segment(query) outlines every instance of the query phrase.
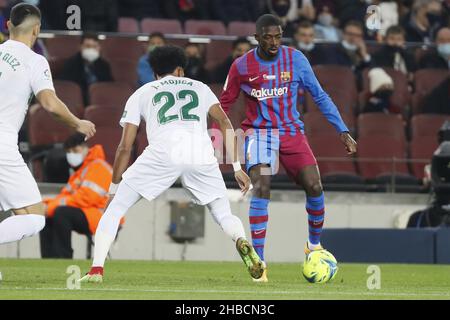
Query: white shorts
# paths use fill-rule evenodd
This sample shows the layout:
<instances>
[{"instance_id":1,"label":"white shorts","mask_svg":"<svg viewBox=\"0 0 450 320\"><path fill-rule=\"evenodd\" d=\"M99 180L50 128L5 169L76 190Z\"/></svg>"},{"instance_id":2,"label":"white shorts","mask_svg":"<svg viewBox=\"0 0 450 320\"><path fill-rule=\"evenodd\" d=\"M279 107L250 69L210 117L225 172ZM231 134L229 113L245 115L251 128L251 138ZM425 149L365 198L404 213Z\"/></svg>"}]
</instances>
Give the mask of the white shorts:
<instances>
[{"instance_id":1,"label":"white shorts","mask_svg":"<svg viewBox=\"0 0 450 320\"><path fill-rule=\"evenodd\" d=\"M12 209L19 209L42 202L42 199L37 184L28 167L23 162L23 165L14 166L4 165L0 165L0 211L6 211Z\"/></svg>"},{"instance_id":2,"label":"white shorts","mask_svg":"<svg viewBox=\"0 0 450 320\"><path fill-rule=\"evenodd\" d=\"M181 183L194 202L201 205L205 205L215 200L226 196L226 187L221 172L217 163L198 165L177 165L172 163L160 154L153 153L147 149L136 161L133 165L129 167L123 175L123 181L131 188L145 198L150 201L158 196L173 185L179 177L181 179Z\"/></svg>"}]
</instances>

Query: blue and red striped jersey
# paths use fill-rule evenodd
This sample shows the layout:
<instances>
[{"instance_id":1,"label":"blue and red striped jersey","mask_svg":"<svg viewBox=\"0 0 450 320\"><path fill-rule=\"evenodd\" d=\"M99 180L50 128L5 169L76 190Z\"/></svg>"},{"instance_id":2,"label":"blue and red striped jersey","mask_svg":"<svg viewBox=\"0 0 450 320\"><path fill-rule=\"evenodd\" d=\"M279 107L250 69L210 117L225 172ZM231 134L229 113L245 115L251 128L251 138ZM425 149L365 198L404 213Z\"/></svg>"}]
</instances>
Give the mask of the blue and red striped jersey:
<instances>
[{"instance_id":1,"label":"blue and red striped jersey","mask_svg":"<svg viewBox=\"0 0 450 320\"><path fill-rule=\"evenodd\" d=\"M318 107L331 124L340 132L349 131L342 119L337 108L328 95L322 88L314 74L306 57L298 50L282 45L279 50L277 58L271 61L265 61L258 56L257 49L253 49L234 61L230 69L220 100L223 109L227 112L237 99L241 90L245 93L246 107L246 118L242 123L243 129L256 128L279 129L281 135L289 132L292 136L299 132L304 132L304 126L296 106L300 90L309 91Z\"/></svg>"}]
</instances>

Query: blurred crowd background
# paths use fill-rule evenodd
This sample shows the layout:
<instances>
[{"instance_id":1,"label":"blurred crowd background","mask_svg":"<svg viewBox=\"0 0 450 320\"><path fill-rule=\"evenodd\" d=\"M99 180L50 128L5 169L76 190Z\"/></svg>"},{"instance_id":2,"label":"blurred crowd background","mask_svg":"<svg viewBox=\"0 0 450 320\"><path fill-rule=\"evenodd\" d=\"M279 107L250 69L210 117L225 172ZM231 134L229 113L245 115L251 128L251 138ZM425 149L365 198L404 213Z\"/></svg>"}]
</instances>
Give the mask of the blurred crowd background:
<instances>
[{"instance_id":1,"label":"blurred crowd background","mask_svg":"<svg viewBox=\"0 0 450 320\"><path fill-rule=\"evenodd\" d=\"M356 159L348 159L331 126L327 124L307 92L301 92L298 107L305 123L305 132L318 159L325 186L336 184L352 190L390 184L396 184L417 191L427 187L427 172L424 168L439 144L437 134L445 120L450 120L450 33L449 22L450 0L411 0L399 1L355 0L88 0L23 0L39 6L43 15L42 29L47 31L32 49L48 57L57 92L76 114L94 121L99 129L91 144L99 143L104 146L107 160L112 163L120 132L117 123L126 100L137 87L154 80L148 59L155 47L168 43L183 46L188 60L186 76L209 83L219 97L229 69L234 60L254 48L255 21L261 14L271 13L280 16L284 26L283 42L302 51L308 58L320 82L336 104L360 146ZM20 134L21 150L33 164L35 177L42 181L58 181L57 173L49 174L37 165L41 151L64 141L70 133L51 118L35 103ZM81 7L81 33L69 34L66 23L70 13L66 10L71 4ZM0 43L8 38L5 24L11 7L20 1L0 0ZM241 96L229 115L237 128L243 117L246 97ZM371 8L375 8L380 24L378 29L367 28ZM144 128L137 139L136 157L147 145ZM292 187L282 171L275 183ZM225 176L232 168L222 165Z\"/></svg>"}]
</instances>

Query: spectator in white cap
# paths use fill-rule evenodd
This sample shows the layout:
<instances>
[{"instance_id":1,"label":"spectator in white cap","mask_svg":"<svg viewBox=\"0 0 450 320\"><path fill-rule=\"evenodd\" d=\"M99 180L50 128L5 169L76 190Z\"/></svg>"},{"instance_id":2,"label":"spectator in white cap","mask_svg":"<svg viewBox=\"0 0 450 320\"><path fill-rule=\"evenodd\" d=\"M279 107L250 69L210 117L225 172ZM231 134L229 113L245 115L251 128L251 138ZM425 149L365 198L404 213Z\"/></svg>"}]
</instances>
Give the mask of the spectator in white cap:
<instances>
[{"instance_id":1,"label":"spectator in white cap","mask_svg":"<svg viewBox=\"0 0 450 320\"><path fill-rule=\"evenodd\" d=\"M391 101L391 97L393 93L394 88L394 84L392 78L381 68L373 68L368 72L369 82L370 97L368 100L363 111L366 112L374 112L395 113L397 112L396 108L392 105Z\"/></svg>"}]
</instances>

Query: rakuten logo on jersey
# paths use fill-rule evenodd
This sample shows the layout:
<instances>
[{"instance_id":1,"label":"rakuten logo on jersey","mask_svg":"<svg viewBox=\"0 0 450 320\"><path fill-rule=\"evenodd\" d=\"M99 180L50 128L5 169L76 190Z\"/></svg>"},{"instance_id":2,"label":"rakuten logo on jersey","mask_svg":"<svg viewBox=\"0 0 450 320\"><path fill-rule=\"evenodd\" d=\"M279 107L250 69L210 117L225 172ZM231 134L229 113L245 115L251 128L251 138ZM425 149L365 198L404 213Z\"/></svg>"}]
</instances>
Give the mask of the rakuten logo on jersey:
<instances>
[{"instance_id":1,"label":"rakuten logo on jersey","mask_svg":"<svg viewBox=\"0 0 450 320\"><path fill-rule=\"evenodd\" d=\"M258 89L252 89L251 93L250 93L252 97L254 97L261 101L262 100L279 97L283 95L288 93L288 89L287 87L283 87L281 88L272 88L268 89L264 88Z\"/></svg>"}]
</instances>

